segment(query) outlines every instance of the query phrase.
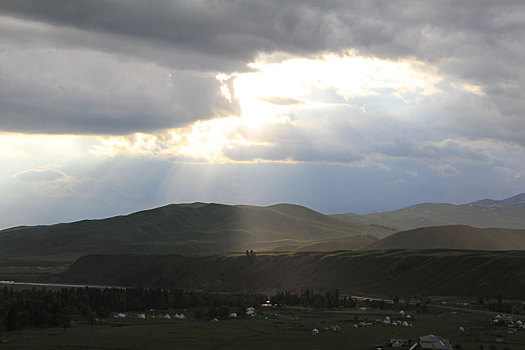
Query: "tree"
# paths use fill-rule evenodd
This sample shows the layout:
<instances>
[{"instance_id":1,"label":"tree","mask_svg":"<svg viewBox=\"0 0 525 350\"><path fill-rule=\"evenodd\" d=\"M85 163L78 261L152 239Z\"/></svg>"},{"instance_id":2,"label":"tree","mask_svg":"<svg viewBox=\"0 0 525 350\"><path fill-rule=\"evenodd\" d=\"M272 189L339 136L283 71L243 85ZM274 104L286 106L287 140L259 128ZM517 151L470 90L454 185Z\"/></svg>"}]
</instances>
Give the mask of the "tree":
<instances>
[{"instance_id":1,"label":"tree","mask_svg":"<svg viewBox=\"0 0 525 350\"><path fill-rule=\"evenodd\" d=\"M70 328L71 326L71 316L68 314L62 314L60 317L60 321L61 325L63 327L64 333L66 330L66 328Z\"/></svg>"},{"instance_id":2,"label":"tree","mask_svg":"<svg viewBox=\"0 0 525 350\"><path fill-rule=\"evenodd\" d=\"M17 316L17 311L14 305L13 304L9 310L6 321L6 330L8 331L12 331L16 329L17 329L18 325L17 323L17 319L16 314Z\"/></svg>"},{"instance_id":3,"label":"tree","mask_svg":"<svg viewBox=\"0 0 525 350\"><path fill-rule=\"evenodd\" d=\"M90 312L87 317L87 319L90 325L91 329L92 332L93 330L94 324L97 318L97 314L94 312Z\"/></svg>"}]
</instances>

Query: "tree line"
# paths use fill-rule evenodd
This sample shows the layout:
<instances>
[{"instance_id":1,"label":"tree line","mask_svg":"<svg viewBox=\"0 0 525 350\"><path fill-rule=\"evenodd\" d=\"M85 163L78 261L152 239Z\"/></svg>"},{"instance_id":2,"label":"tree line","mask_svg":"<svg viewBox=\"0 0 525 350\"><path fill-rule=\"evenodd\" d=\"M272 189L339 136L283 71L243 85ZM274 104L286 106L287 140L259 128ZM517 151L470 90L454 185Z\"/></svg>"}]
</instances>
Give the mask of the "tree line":
<instances>
[{"instance_id":1,"label":"tree line","mask_svg":"<svg viewBox=\"0 0 525 350\"><path fill-rule=\"evenodd\" d=\"M259 294L234 294L187 291L179 289L115 288L63 288L59 290L47 289L45 287L20 290L6 287L0 290L0 321L5 325L5 330L10 331L20 328L38 326L67 326L73 318L80 317L91 321L97 318L107 318L113 313L154 309L165 310L172 308L188 308L199 307L218 308L225 307L238 309L261 304L267 298Z\"/></svg>"},{"instance_id":2,"label":"tree line","mask_svg":"<svg viewBox=\"0 0 525 350\"><path fill-rule=\"evenodd\" d=\"M28 289L14 289L10 287L5 287L0 290L0 322L7 331L25 327L44 326L59 326L68 327L71 320L81 318L88 321L93 325L94 319L110 317L114 313L151 310L166 310L174 308L195 308L195 317L199 319L227 318L230 312L236 312L239 317L244 316L246 307L258 307L267 301L267 296L261 294L223 293L196 291L177 289L123 288L76 288L48 289L44 287ZM356 301L349 296L341 294L339 290L335 288L324 292L305 289L299 293L288 291L278 291L270 298L272 306L298 306L320 308L353 308L363 303L367 306L382 309L389 307L383 300L374 300ZM397 304L398 297L393 300Z\"/></svg>"}]
</instances>

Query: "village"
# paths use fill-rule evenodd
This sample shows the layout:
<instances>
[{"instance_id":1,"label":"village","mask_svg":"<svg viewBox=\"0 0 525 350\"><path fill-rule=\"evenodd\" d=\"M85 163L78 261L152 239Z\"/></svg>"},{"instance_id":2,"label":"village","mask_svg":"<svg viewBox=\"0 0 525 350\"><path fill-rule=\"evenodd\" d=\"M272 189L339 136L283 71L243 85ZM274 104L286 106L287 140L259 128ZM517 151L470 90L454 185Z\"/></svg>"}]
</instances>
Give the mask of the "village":
<instances>
[{"instance_id":1,"label":"village","mask_svg":"<svg viewBox=\"0 0 525 350\"><path fill-rule=\"evenodd\" d=\"M477 300L473 298L408 296L384 298L345 294L335 290L321 293L310 289L298 294L280 292L272 296L249 294L212 293L178 290L158 290L105 288L82 288L26 289L22 286L13 285L0 290L12 305L5 318L6 331L1 334L2 349L57 349L64 345L102 348L118 343L120 349L141 349L146 348L171 349L170 344L180 344L179 348L228 349L248 346L252 349L266 349L270 347L293 349L316 349L383 350L391 348L410 350L420 349L489 350L516 350L525 348L525 317L520 315L524 309L524 301L489 299ZM58 308L56 318L41 308L40 300L52 300Z\"/></svg>"},{"instance_id":2,"label":"village","mask_svg":"<svg viewBox=\"0 0 525 350\"><path fill-rule=\"evenodd\" d=\"M346 310L339 315L354 316L350 318L336 318L339 322L331 324L327 321L333 319L333 314L326 310L317 310L293 308L284 308L277 304L272 304L270 298L259 306L246 308L242 314L234 312L230 313L227 318L215 317L208 321L212 323L220 324L227 328L236 321L244 322L249 321L261 322L268 321L272 324L283 324L287 321L297 324L302 331L306 333L305 324L319 324L310 330L310 335L316 339L328 338L332 341L339 335L346 339L349 334L352 340L366 334L375 333L378 338L383 334L389 334L391 338L385 339L384 343L376 343L365 348L373 350L383 350L391 348L412 350L423 349L446 350L474 349L457 341L471 337L474 329L478 330L480 321L485 322L485 333L493 335L489 346L478 345L475 349L513 349L517 346L516 337L521 338L520 346L524 345L525 325L525 317L521 318L517 315L496 314L492 317L473 317L472 313L467 312L461 307L470 306L467 302L455 303L456 307L451 307L452 311L443 312L417 313L413 306L417 303L413 302L411 310L396 310L365 306L372 300L379 301L379 299L360 297L352 298L359 303L354 312ZM441 335L430 333L407 337L407 334L416 334L415 330L427 327L431 317L448 324L465 324L454 328L453 336L454 342ZM150 309L148 314L128 314L118 313L113 316L114 319L169 320L185 320L187 316L183 312L173 314L167 313L163 314ZM329 313L324 319L320 315ZM348 349L354 349L350 343ZM376 317L383 312L383 317ZM394 304L387 300L388 305ZM450 334L449 330L443 333Z\"/></svg>"}]
</instances>

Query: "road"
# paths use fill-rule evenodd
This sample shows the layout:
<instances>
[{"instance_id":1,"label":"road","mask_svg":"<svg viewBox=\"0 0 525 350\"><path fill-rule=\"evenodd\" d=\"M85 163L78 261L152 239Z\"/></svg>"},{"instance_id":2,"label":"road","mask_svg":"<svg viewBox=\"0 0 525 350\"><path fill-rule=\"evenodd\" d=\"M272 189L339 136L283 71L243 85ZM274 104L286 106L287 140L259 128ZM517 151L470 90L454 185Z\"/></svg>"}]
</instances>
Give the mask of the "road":
<instances>
[{"instance_id":1,"label":"road","mask_svg":"<svg viewBox=\"0 0 525 350\"><path fill-rule=\"evenodd\" d=\"M83 288L87 287L92 288L97 288L101 289L108 288L121 288L125 289L127 287L118 286L98 285L76 284L72 284L50 283L42 283L24 282L4 281L0 281L0 285L8 286L9 285L17 285L30 286L53 287L58 287L71 288L69 287L78 288Z\"/></svg>"}]
</instances>

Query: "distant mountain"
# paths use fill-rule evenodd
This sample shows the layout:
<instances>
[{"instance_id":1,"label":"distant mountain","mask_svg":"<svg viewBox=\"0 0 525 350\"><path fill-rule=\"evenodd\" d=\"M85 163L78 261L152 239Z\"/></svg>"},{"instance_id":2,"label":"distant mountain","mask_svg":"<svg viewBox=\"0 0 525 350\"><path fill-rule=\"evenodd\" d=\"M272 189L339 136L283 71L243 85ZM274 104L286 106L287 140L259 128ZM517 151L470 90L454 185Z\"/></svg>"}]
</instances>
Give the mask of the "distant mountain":
<instances>
[{"instance_id":1,"label":"distant mountain","mask_svg":"<svg viewBox=\"0 0 525 350\"><path fill-rule=\"evenodd\" d=\"M464 225L450 225L448 226L425 227L396 233L373 243L362 248L364 250L383 249L459 249L496 251L503 250L525 250L525 230L496 228L476 228Z\"/></svg>"},{"instance_id":2,"label":"distant mountain","mask_svg":"<svg viewBox=\"0 0 525 350\"><path fill-rule=\"evenodd\" d=\"M521 194L510 198L499 201L493 200L484 200L462 205L457 205L442 203L425 203L391 211L362 215L350 213L332 215L332 217L350 222L366 224L389 228L398 231L430 226L455 225L466 225L483 228L494 227L521 229L525 229L525 206L523 202L525 194Z\"/></svg>"},{"instance_id":3,"label":"distant mountain","mask_svg":"<svg viewBox=\"0 0 525 350\"><path fill-rule=\"evenodd\" d=\"M476 201L469 204L482 207L514 207L525 208L525 193L522 193L515 196L505 199L501 200L485 199Z\"/></svg>"},{"instance_id":4,"label":"distant mountain","mask_svg":"<svg viewBox=\"0 0 525 350\"><path fill-rule=\"evenodd\" d=\"M208 256L154 255L124 255L88 256L78 259L66 273L53 276L55 281L113 285L182 288L191 288L215 291L240 292L262 292L270 294L278 290L299 292L309 287L317 291L329 290L336 288L345 293L399 296L419 294L430 295L469 295L477 297L502 295L506 298L511 297L521 298L525 289L525 251L500 252L433 250L334 251L330 252L309 252L262 254L251 257L237 254Z\"/></svg>"},{"instance_id":5,"label":"distant mountain","mask_svg":"<svg viewBox=\"0 0 525 350\"><path fill-rule=\"evenodd\" d=\"M310 245L314 247L333 247L337 245L340 249L355 249L372 242L375 235L383 236L392 232L385 229L363 224L343 221L297 205L281 204L267 207L226 205L201 203L171 205L139 212L125 216L119 216L100 220L90 220L46 226L18 227L0 231L0 255L4 260L61 261L72 261L80 256L90 254L140 253L157 254L207 254L251 250L274 250L278 249L295 250ZM338 243L329 243L333 239Z\"/></svg>"}]
</instances>

